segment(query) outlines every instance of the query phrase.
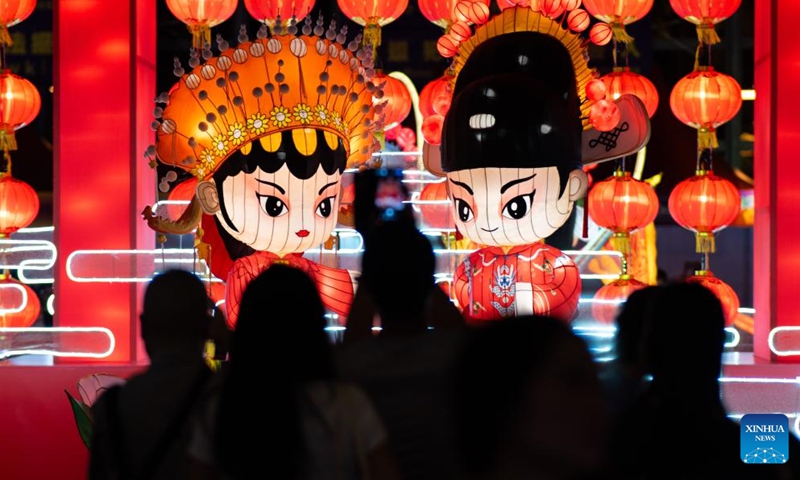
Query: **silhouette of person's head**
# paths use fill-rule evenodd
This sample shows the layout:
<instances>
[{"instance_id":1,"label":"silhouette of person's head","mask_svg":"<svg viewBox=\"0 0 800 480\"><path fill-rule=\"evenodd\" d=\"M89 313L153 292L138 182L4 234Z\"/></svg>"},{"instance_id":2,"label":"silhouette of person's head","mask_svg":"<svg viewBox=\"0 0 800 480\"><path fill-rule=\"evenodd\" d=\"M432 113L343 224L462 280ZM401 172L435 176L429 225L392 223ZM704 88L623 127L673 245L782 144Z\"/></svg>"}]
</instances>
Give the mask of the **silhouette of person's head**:
<instances>
[{"instance_id":1,"label":"silhouette of person's head","mask_svg":"<svg viewBox=\"0 0 800 480\"><path fill-rule=\"evenodd\" d=\"M391 328L393 324L419 321L422 317L421 313L434 286L435 259L432 247L428 239L415 228L399 221L378 226L371 234L362 258L362 268L361 283L366 286L380 314L384 328Z\"/></svg>"},{"instance_id":2,"label":"silhouette of person's head","mask_svg":"<svg viewBox=\"0 0 800 480\"><path fill-rule=\"evenodd\" d=\"M331 346L326 331L325 310L315 284L303 271L288 266L274 265L251 281L242 297L236 329L233 336L230 353L232 367L253 369L254 375L263 363L273 360L285 364L273 371L277 375L289 375L296 381L304 381L329 378L331 366Z\"/></svg>"},{"instance_id":3,"label":"silhouette of person's head","mask_svg":"<svg viewBox=\"0 0 800 480\"><path fill-rule=\"evenodd\" d=\"M661 287L649 286L632 293L621 307L616 319L617 328L615 342L616 357L618 364L628 367L643 375L645 367L642 358L642 343L646 325L653 313L653 306L656 298L660 291Z\"/></svg>"},{"instance_id":4,"label":"silhouette of person's head","mask_svg":"<svg viewBox=\"0 0 800 480\"><path fill-rule=\"evenodd\" d=\"M603 442L606 424L604 405L597 373L587 346L565 323L551 318L531 316L501 320L476 331L461 353L455 375L454 407L457 445L462 468L476 477L509 478L567 478L599 468L603 461Z\"/></svg>"},{"instance_id":5,"label":"silhouette of person's head","mask_svg":"<svg viewBox=\"0 0 800 480\"><path fill-rule=\"evenodd\" d=\"M648 368L653 377L653 381L675 390L685 392L687 387L696 388L703 385L716 386L721 370L721 360L724 347L724 316L721 303L713 293L701 285L692 283L679 283L663 287L655 300L652 319L645 337L645 355Z\"/></svg>"},{"instance_id":6,"label":"silhouette of person's head","mask_svg":"<svg viewBox=\"0 0 800 480\"><path fill-rule=\"evenodd\" d=\"M143 308L140 318L142 338L148 355L152 358L165 351L185 350L190 351L195 350L200 358L204 343L208 335L210 318L209 314L210 300L202 281L192 273L179 270L170 270L155 277L148 286L144 295Z\"/></svg>"}]
</instances>

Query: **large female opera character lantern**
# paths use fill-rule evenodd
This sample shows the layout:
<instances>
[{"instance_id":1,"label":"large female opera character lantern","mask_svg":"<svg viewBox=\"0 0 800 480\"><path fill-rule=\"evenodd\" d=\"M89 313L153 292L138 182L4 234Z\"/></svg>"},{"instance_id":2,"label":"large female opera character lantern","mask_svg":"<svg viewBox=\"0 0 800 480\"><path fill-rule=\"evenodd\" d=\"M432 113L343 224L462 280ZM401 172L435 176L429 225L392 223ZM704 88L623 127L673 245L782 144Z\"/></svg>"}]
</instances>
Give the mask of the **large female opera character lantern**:
<instances>
[{"instance_id":1,"label":"large female opera character lantern","mask_svg":"<svg viewBox=\"0 0 800 480\"><path fill-rule=\"evenodd\" d=\"M370 56L354 41L347 44L343 32L329 31L327 37L312 35L311 22L306 22L298 36L294 34L298 27L290 26L287 33L268 37L264 28L256 40L225 49L181 78L169 93L157 132L156 156L159 162L188 171L199 180L195 196L182 219L173 223L146 210L144 215L153 229L169 233L186 233L198 225L202 212L202 244L210 245L209 264L214 275L226 281L226 307L229 325L235 325L240 298L248 282L274 263L288 264L304 270L315 280L328 310L346 316L353 296L353 283L348 271L322 266L302 257L302 253L328 240L337 222L343 169L363 164L374 150L373 131L381 126L372 103L378 88L371 82Z\"/></svg>"},{"instance_id":2,"label":"large female opera character lantern","mask_svg":"<svg viewBox=\"0 0 800 480\"><path fill-rule=\"evenodd\" d=\"M577 308L581 286L578 268L566 254L542 242L568 221L575 202L586 193L587 181L582 165L619 157L638 151L649 139L649 121L642 103L629 95L616 101L622 115L617 127L606 132L593 131L588 120L591 104L585 97L585 85L597 75L587 66L586 42L554 21L525 7L510 8L477 29L472 37L461 44L453 65L452 102L444 121L441 148L426 146L425 161L428 171L446 176L457 229L466 237L483 247L465 258L454 274L454 293L466 317L474 322L535 313L572 321Z\"/></svg>"}]
</instances>

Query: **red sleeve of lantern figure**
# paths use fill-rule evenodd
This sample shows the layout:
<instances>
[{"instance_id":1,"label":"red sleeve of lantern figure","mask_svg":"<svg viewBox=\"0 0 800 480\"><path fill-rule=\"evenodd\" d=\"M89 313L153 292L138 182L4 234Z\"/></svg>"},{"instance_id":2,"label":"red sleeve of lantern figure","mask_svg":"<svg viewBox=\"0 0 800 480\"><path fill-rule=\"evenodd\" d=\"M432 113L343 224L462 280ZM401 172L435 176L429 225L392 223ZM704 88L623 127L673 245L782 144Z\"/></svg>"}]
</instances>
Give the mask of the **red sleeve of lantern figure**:
<instances>
[{"instance_id":1,"label":"red sleeve of lantern figure","mask_svg":"<svg viewBox=\"0 0 800 480\"><path fill-rule=\"evenodd\" d=\"M574 318L580 294L581 282L578 268L568 256L556 248L540 244L513 248L505 254L501 248L491 247L474 252L459 266L454 275L454 286L456 295L466 320L471 323L476 323L529 314L546 315L568 321Z\"/></svg>"}]
</instances>

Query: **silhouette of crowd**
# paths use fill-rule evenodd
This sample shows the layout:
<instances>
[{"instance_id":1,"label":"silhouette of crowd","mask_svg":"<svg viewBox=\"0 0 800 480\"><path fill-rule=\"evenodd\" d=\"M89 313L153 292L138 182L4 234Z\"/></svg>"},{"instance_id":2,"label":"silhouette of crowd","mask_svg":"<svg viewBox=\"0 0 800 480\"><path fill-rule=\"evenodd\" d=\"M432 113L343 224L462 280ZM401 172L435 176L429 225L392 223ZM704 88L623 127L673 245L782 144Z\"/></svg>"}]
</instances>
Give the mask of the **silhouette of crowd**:
<instances>
[{"instance_id":1,"label":"silhouette of crowd","mask_svg":"<svg viewBox=\"0 0 800 480\"><path fill-rule=\"evenodd\" d=\"M281 265L272 266L251 282L243 296L235 332L225 332L200 280L190 272L168 271L152 280L144 299L140 328L151 362L146 371L103 394L93 409L95 425L89 472L89 479L245 479L256 478L329 480L674 479L798 479L798 442L791 434L788 464L748 466L739 459L739 425L726 415L719 384L724 340L724 319L720 303L710 291L697 284L669 283L636 291L619 310L614 361L597 363L584 342L565 322L546 317L524 316L489 322L484 326L467 326L446 294L434 282L435 257L428 238L402 221L379 226L366 237L359 288L341 342L326 331L326 313L314 283L302 271ZM215 352L222 368L210 369L203 348L210 339L219 345Z\"/></svg>"}]
</instances>

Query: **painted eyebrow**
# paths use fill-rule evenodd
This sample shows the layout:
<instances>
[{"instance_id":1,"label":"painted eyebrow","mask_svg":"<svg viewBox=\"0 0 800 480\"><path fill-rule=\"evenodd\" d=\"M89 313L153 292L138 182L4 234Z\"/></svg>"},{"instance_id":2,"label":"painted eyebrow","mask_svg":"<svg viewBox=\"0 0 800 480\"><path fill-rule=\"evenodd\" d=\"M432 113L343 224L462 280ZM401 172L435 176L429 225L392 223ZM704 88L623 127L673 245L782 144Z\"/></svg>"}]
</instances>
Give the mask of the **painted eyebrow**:
<instances>
[{"instance_id":1,"label":"painted eyebrow","mask_svg":"<svg viewBox=\"0 0 800 480\"><path fill-rule=\"evenodd\" d=\"M281 194L286 194L285 189L278 185L272 182L267 181L258 179L255 179L257 182L271 186L278 190Z\"/></svg>"},{"instance_id":2,"label":"painted eyebrow","mask_svg":"<svg viewBox=\"0 0 800 480\"><path fill-rule=\"evenodd\" d=\"M531 175L531 176L514 180L511 181L502 186L500 192L502 194L510 188L515 185L528 181L532 179L537 175L535 174Z\"/></svg>"},{"instance_id":3,"label":"painted eyebrow","mask_svg":"<svg viewBox=\"0 0 800 480\"><path fill-rule=\"evenodd\" d=\"M332 186L334 186L338 183L336 182L332 182L325 185L319 190L318 194L320 195L324 192L323 191Z\"/></svg>"},{"instance_id":4,"label":"painted eyebrow","mask_svg":"<svg viewBox=\"0 0 800 480\"><path fill-rule=\"evenodd\" d=\"M465 189L470 195L474 195L473 191L470 186L462 182L457 181L450 179L450 182Z\"/></svg>"}]
</instances>

